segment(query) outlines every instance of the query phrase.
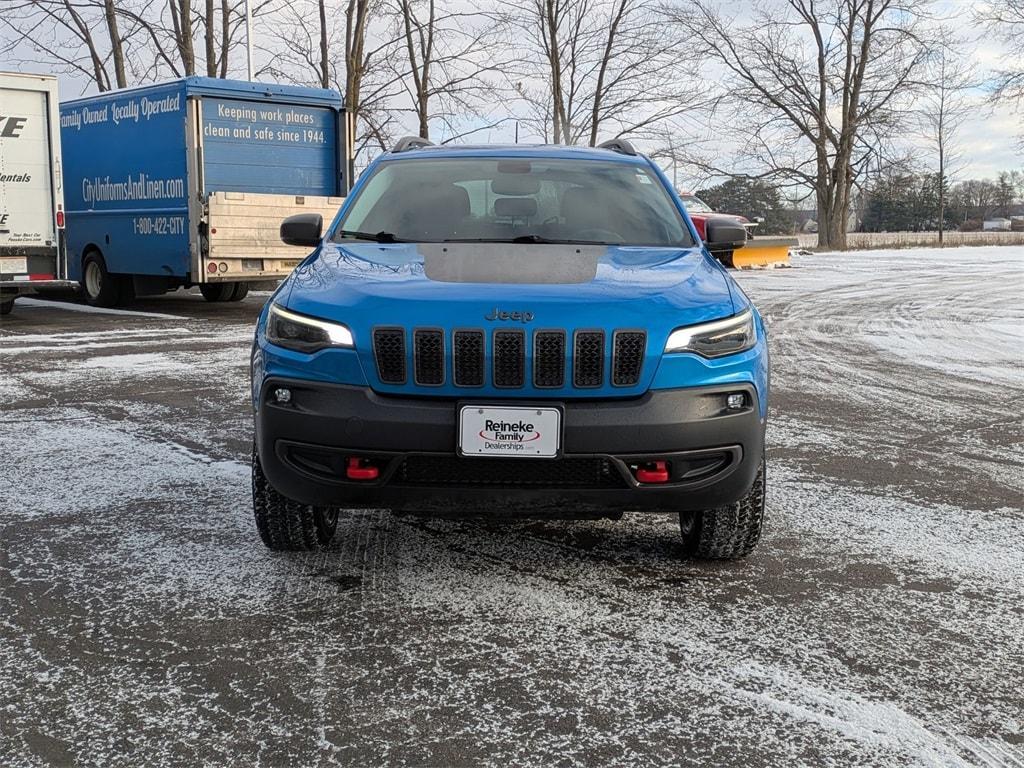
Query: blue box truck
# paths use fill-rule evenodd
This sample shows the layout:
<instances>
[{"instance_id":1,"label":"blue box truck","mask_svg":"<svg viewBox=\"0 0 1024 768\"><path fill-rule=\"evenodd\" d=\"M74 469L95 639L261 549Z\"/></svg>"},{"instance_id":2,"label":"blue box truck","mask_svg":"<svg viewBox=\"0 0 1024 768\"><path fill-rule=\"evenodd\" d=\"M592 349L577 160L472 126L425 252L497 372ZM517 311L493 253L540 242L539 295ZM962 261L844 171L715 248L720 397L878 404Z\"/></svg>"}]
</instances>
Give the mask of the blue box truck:
<instances>
[{"instance_id":1,"label":"blue box truck","mask_svg":"<svg viewBox=\"0 0 1024 768\"><path fill-rule=\"evenodd\" d=\"M340 93L326 89L190 77L169 82L99 94L61 103L60 118L63 153L69 278L79 282L89 303L99 306L121 305L136 297L197 285L209 302L243 299L251 284L284 279L306 254L302 249L284 245L278 237L281 219L304 211L333 218L347 190L347 125Z\"/></svg>"}]
</instances>

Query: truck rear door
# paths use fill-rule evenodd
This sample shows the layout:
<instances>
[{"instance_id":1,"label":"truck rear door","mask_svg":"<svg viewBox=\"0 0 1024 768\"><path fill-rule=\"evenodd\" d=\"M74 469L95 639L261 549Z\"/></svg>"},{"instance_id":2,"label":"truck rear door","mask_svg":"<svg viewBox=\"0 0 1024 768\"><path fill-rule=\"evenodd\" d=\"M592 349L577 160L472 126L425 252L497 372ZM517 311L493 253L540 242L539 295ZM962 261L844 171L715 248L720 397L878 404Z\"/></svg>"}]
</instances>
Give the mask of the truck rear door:
<instances>
[{"instance_id":1,"label":"truck rear door","mask_svg":"<svg viewBox=\"0 0 1024 768\"><path fill-rule=\"evenodd\" d=\"M0 275L46 274L50 278L57 277L58 237L55 218L54 174L51 165L51 134L49 93L43 90L21 89L5 83L0 83Z\"/></svg>"},{"instance_id":2,"label":"truck rear door","mask_svg":"<svg viewBox=\"0 0 1024 768\"><path fill-rule=\"evenodd\" d=\"M338 111L332 108L202 96L199 114L200 145L202 149L202 184L207 202L207 241L202 272L204 282L273 279L285 277L305 255L304 249L284 245L279 238L279 225L285 217L302 212L320 213L328 223L343 203L340 193L341 158Z\"/></svg>"}]
</instances>

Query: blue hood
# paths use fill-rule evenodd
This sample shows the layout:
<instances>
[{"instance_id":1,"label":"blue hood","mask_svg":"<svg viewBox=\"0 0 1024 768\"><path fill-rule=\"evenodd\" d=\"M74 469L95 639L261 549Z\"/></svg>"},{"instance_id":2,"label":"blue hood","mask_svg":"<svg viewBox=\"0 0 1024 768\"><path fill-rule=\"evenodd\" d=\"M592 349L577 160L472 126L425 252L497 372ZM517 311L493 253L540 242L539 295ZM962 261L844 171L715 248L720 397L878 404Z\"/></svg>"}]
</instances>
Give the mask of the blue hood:
<instances>
[{"instance_id":1,"label":"blue hood","mask_svg":"<svg viewBox=\"0 0 1024 768\"><path fill-rule=\"evenodd\" d=\"M494 306L510 310L528 309L535 314L535 327L574 325L604 327L610 323L621 328L625 317L635 317L641 326L649 328L665 323L665 334L674 327L727 317L735 312L727 277L696 248L602 247L594 279L581 283L506 282L442 281L430 277L424 263L423 245L404 244L326 244L316 255L295 270L285 302L294 311L343 322L355 329L367 320L371 326L387 322L419 325L425 318L440 324L477 325ZM504 273L512 272L518 251L550 249L553 262L572 246L530 246L505 244ZM495 244L460 244L460 248L495 248Z\"/></svg>"},{"instance_id":2,"label":"blue hood","mask_svg":"<svg viewBox=\"0 0 1024 768\"><path fill-rule=\"evenodd\" d=\"M278 299L292 311L346 324L353 331L360 360L369 381L380 391L408 392L410 387L391 387L376 380L371 345L371 329L377 326L427 327L444 329L479 328L488 331L503 327L538 329L604 329L609 336L616 329L645 329L649 336L643 378L636 387L614 390L616 396L634 395L649 388L669 334L676 327L728 317L737 311L727 275L701 248L674 248L501 244L326 244L296 269ZM487 319L497 312L520 313L516 319ZM483 259L494 265L494 271L477 268ZM430 394L460 394L445 387ZM526 312L533 316L529 323L521 321Z\"/></svg>"}]
</instances>

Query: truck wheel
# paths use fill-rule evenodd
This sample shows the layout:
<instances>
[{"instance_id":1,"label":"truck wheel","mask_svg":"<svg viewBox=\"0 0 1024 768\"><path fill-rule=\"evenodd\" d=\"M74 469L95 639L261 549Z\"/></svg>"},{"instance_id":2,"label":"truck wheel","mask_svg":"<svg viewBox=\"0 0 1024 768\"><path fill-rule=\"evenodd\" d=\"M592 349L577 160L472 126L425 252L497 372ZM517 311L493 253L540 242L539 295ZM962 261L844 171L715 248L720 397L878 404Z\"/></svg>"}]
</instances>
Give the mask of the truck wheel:
<instances>
[{"instance_id":1,"label":"truck wheel","mask_svg":"<svg viewBox=\"0 0 1024 768\"><path fill-rule=\"evenodd\" d=\"M239 282L235 284L235 289L229 301L236 302L240 301L247 297L249 290L249 284L246 282Z\"/></svg>"},{"instance_id":2,"label":"truck wheel","mask_svg":"<svg viewBox=\"0 0 1024 768\"><path fill-rule=\"evenodd\" d=\"M82 283L87 303L92 306L110 308L120 303L121 293L119 282L108 272L102 255L95 251L90 251L85 257L83 264Z\"/></svg>"},{"instance_id":3,"label":"truck wheel","mask_svg":"<svg viewBox=\"0 0 1024 768\"><path fill-rule=\"evenodd\" d=\"M703 511L680 513L680 527L686 553L691 556L708 559L739 559L751 553L756 546L761 534L765 503L766 468L764 458L751 488L745 496L733 504Z\"/></svg>"},{"instance_id":4,"label":"truck wheel","mask_svg":"<svg viewBox=\"0 0 1024 768\"><path fill-rule=\"evenodd\" d=\"M276 551L305 551L329 544L336 530L338 518L338 508L316 507L299 503L283 496L272 487L263 474L259 458L254 445L252 455L252 480L253 506L256 524L260 537L267 548Z\"/></svg>"},{"instance_id":5,"label":"truck wheel","mask_svg":"<svg viewBox=\"0 0 1024 768\"><path fill-rule=\"evenodd\" d=\"M235 290L235 283L207 283L199 285L200 291L204 298L209 302L225 302L231 300Z\"/></svg>"},{"instance_id":6,"label":"truck wheel","mask_svg":"<svg viewBox=\"0 0 1024 768\"><path fill-rule=\"evenodd\" d=\"M722 265L728 268L734 268L733 251L727 251L715 254L717 259L722 263Z\"/></svg>"},{"instance_id":7,"label":"truck wheel","mask_svg":"<svg viewBox=\"0 0 1024 768\"><path fill-rule=\"evenodd\" d=\"M12 298L9 300L5 300L0 303L0 316L9 315L13 309L14 303L14 299Z\"/></svg>"}]
</instances>

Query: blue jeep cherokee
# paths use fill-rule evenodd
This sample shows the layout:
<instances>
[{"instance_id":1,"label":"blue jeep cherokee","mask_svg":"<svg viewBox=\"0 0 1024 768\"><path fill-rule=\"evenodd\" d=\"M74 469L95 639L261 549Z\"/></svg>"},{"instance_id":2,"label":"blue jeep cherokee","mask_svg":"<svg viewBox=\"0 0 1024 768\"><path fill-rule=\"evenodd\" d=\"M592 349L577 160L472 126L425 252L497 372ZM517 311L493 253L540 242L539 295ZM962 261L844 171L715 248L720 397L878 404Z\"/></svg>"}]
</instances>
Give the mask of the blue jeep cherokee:
<instances>
[{"instance_id":1,"label":"blue jeep cherokee","mask_svg":"<svg viewBox=\"0 0 1024 768\"><path fill-rule=\"evenodd\" d=\"M705 248L670 184L655 164L622 139L593 148L501 146L436 147L421 139L406 139L367 168L326 233L319 215L293 216L280 226L283 241L315 249L279 288L259 317L252 360L252 395L255 414L253 497L257 527L265 545L276 550L309 549L331 541L340 508L376 508L437 514L619 517L624 510L678 513L686 554L711 558L738 558L753 551L761 530L765 491L764 439L768 393L768 353L763 322L747 297ZM725 223L705 234L709 242L737 238Z\"/></svg>"}]
</instances>

